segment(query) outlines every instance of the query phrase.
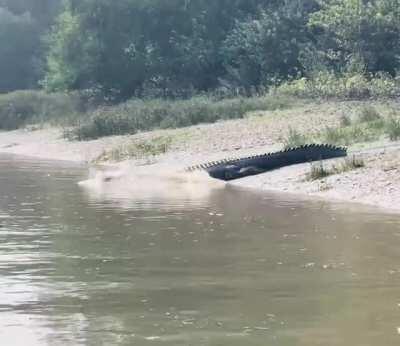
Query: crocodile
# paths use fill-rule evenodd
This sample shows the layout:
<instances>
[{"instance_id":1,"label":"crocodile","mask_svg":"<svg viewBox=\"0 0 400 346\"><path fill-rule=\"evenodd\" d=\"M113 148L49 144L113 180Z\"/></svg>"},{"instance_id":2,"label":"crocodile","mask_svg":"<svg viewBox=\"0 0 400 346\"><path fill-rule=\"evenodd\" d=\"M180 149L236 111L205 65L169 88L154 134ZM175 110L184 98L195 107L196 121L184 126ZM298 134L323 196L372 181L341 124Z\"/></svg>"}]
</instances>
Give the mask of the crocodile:
<instances>
[{"instance_id":1,"label":"crocodile","mask_svg":"<svg viewBox=\"0 0 400 346\"><path fill-rule=\"evenodd\" d=\"M185 170L189 172L200 170L204 170L213 178L225 181L229 181L263 173L286 166L303 163L347 156L347 149L344 147L338 147L327 144L310 144L291 148L276 152L241 158L234 158L211 162L189 167Z\"/></svg>"}]
</instances>

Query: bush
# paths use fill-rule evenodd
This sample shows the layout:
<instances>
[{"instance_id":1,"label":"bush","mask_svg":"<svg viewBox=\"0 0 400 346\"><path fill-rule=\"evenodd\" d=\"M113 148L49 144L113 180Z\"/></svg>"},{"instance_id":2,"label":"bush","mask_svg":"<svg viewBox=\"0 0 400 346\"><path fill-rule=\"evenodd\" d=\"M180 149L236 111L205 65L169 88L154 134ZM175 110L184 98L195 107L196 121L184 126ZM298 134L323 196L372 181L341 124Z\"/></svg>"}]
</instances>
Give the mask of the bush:
<instances>
[{"instance_id":1,"label":"bush","mask_svg":"<svg viewBox=\"0 0 400 346\"><path fill-rule=\"evenodd\" d=\"M342 127L346 127L351 125L352 121L350 116L344 114L340 117L339 121L340 119L340 126Z\"/></svg>"},{"instance_id":2,"label":"bush","mask_svg":"<svg viewBox=\"0 0 400 346\"><path fill-rule=\"evenodd\" d=\"M322 179L329 176L346 172L365 167L365 163L363 159L354 155L351 157L346 157L343 161L336 164L329 168L325 168L322 161L317 162L311 164L311 168L310 172L306 176L306 180L312 181Z\"/></svg>"},{"instance_id":3,"label":"bush","mask_svg":"<svg viewBox=\"0 0 400 346\"><path fill-rule=\"evenodd\" d=\"M319 138L324 142L336 145L348 145L360 142L366 142L378 139L381 135L385 133L385 127L386 121L372 105L364 105L359 111L356 122L352 122L350 116L343 115L340 119L340 127L329 127L319 134Z\"/></svg>"},{"instance_id":4,"label":"bush","mask_svg":"<svg viewBox=\"0 0 400 346\"><path fill-rule=\"evenodd\" d=\"M242 97L218 100L212 97L206 96L199 96L186 100L167 100L157 99L145 100L133 99L119 105L97 109L88 116L88 120L83 123L78 125L73 132L75 137L79 139L93 139L105 136L116 135L133 134L139 131L144 131L159 128L176 128L199 124L200 123L212 123L219 120L230 119L243 118L247 112L262 110L273 110L290 106L291 100L286 97L264 96L250 97L248 98Z\"/></svg>"},{"instance_id":5,"label":"bush","mask_svg":"<svg viewBox=\"0 0 400 346\"><path fill-rule=\"evenodd\" d=\"M400 140L400 119L395 117L395 114L386 119L380 116L372 115L368 112L364 114L358 123L344 127L334 128L327 128L317 136L321 142L337 145L349 145L355 143L367 142L377 140L384 135L388 135L391 141Z\"/></svg>"},{"instance_id":6,"label":"bush","mask_svg":"<svg viewBox=\"0 0 400 346\"><path fill-rule=\"evenodd\" d=\"M361 122L370 122L377 121L382 119L380 115L375 108L375 107L368 105L364 105L360 110L358 116L358 121Z\"/></svg>"},{"instance_id":7,"label":"bush","mask_svg":"<svg viewBox=\"0 0 400 346\"><path fill-rule=\"evenodd\" d=\"M337 173L340 173L353 170L356 169L365 167L365 163L363 159L361 157L357 157L354 155L350 156L352 157L347 157L342 163L341 165L337 166L334 167Z\"/></svg>"},{"instance_id":8,"label":"bush","mask_svg":"<svg viewBox=\"0 0 400 346\"><path fill-rule=\"evenodd\" d=\"M307 139L305 135L303 135L296 130L292 128L289 128L289 133L286 139L285 140L285 146L284 144L285 149L292 148L307 144Z\"/></svg>"},{"instance_id":9,"label":"bush","mask_svg":"<svg viewBox=\"0 0 400 346\"><path fill-rule=\"evenodd\" d=\"M363 99L385 97L393 97L400 94L400 81L397 79L385 74L367 75L360 73L345 73L341 75L337 75L332 72L326 71L315 72L312 78L303 78L283 83L275 89L275 94L280 95L294 96L301 98L322 98L327 99L331 98L338 99Z\"/></svg>"},{"instance_id":10,"label":"bush","mask_svg":"<svg viewBox=\"0 0 400 346\"><path fill-rule=\"evenodd\" d=\"M341 128L337 128L330 127L326 128L325 132L322 137L323 137L325 142L329 144L335 144L333 145L344 144L349 144L347 140L345 135L345 131Z\"/></svg>"},{"instance_id":11,"label":"bush","mask_svg":"<svg viewBox=\"0 0 400 346\"><path fill-rule=\"evenodd\" d=\"M387 121L386 126L386 131L389 136L390 140L394 141L400 139L400 120L393 117L392 117Z\"/></svg>"},{"instance_id":12,"label":"bush","mask_svg":"<svg viewBox=\"0 0 400 346\"><path fill-rule=\"evenodd\" d=\"M311 164L311 169L309 173L307 175L306 179L311 181L321 179L326 177L332 174L330 171L325 168L322 161L319 161L319 162Z\"/></svg>"},{"instance_id":13,"label":"bush","mask_svg":"<svg viewBox=\"0 0 400 346\"><path fill-rule=\"evenodd\" d=\"M319 136L322 142L335 145L349 145L355 143L367 142L379 139L379 138L384 132L384 127L385 123L383 119L378 120L367 123L361 123L352 125L345 127L335 128L329 127L325 129L325 131L321 132Z\"/></svg>"},{"instance_id":14,"label":"bush","mask_svg":"<svg viewBox=\"0 0 400 346\"><path fill-rule=\"evenodd\" d=\"M38 123L48 121L55 123L59 123L64 122L69 119L75 114L81 111L81 104L80 99L77 95L56 93L52 94L48 94L44 92L27 90L28 91L18 91L0 95L0 129L7 130L13 130L29 124Z\"/></svg>"}]
</instances>

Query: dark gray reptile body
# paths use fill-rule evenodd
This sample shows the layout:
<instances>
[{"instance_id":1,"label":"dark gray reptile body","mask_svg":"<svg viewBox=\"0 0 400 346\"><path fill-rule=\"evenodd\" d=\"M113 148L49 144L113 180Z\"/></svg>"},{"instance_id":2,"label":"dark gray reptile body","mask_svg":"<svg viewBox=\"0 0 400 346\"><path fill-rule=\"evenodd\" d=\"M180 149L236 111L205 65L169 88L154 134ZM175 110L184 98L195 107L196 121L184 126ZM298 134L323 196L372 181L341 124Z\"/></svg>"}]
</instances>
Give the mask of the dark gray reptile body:
<instances>
[{"instance_id":1,"label":"dark gray reptile body","mask_svg":"<svg viewBox=\"0 0 400 346\"><path fill-rule=\"evenodd\" d=\"M188 171L199 170L199 169L207 171L211 177L226 181L242 178L248 176L255 175L286 166L297 164L346 156L347 152L346 148L337 147L323 144L312 144L289 149L283 151L244 158L236 159L229 159L216 162L212 162L188 168Z\"/></svg>"}]
</instances>

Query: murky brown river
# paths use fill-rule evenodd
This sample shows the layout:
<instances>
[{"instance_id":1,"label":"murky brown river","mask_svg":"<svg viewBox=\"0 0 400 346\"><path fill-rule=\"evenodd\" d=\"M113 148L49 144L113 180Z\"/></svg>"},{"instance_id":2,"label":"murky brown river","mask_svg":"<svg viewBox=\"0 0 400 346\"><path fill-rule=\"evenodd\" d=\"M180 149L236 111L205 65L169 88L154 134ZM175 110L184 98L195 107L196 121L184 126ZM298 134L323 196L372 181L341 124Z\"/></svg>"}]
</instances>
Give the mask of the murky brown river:
<instances>
[{"instance_id":1,"label":"murky brown river","mask_svg":"<svg viewBox=\"0 0 400 346\"><path fill-rule=\"evenodd\" d=\"M229 187L182 187L176 182L151 190L149 180L115 190L78 186L78 182L87 178L87 169L83 167L26 160L3 156L0 160L0 345L196 345L247 346L255 345L388 346L400 345L400 216L381 213L371 208L307 201L245 191Z\"/></svg>"}]
</instances>

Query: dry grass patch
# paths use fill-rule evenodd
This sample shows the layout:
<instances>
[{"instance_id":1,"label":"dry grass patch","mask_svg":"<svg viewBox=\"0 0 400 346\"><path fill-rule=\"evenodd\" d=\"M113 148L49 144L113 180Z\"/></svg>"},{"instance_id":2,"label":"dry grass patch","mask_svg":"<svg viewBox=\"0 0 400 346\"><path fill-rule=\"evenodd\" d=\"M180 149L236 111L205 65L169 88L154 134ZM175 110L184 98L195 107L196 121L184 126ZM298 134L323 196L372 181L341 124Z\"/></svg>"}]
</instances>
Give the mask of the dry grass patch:
<instances>
[{"instance_id":1,"label":"dry grass patch","mask_svg":"<svg viewBox=\"0 0 400 346\"><path fill-rule=\"evenodd\" d=\"M289 129L289 133L286 139L284 140L285 144L285 149L292 148L304 145L308 143L307 141L307 137L296 130L290 127Z\"/></svg>"},{"instance_id":2,"label":"dry grass patch","mask_svg":"<svg viewBox=\"0 0 400 346\"><path fill-rule=\"evenodd\" d=\"M131 159L142 159L152 157L163 154L167 153L171 148L173 140L172 136L161 136L146 140L138 140L127 143L119 146L110 150L104 152L94 161L99 162L112 161L117 162L126 160Z\"/></svg>"},{"instance_id":3,"label":"dry grass patch","mask_svg":"<svg viewBox=\"0 0 400 346\"><path fill-rule=\"evenodd\" d=\"M332 175L332 172L324 167L324 165L322 161L320 161L316 163L312 163L311 166L310 172L307 174L306 179L306 180L311 181L322 179L330 175Z\"/></svg>"},{"instance_id":4,"label":"dry grass patch","mask_svg":"<svg viewBox=\"0 0 400 346\"><path fill-rule=\"evenodd\" d=\"M325 167L323 162L321 161L311 164L310 172L306 176L306 181L313 181L318 180L332 175L339 174L361 168L365 167L365 163L363 159L354 155L346 158L343 161L328 168Z\"/></svg>"},{"instance_id":5,"label":"dry grass patch","mask_svg":"<svg viewBox=\"0 0 400 346\"><path fill-rule=\"evenodd\" d=\"M400 120L393 117L391 117L387 120L386 125L386 132L388 133L390 141L395 141L400 139Z\"/></svg>"},{"instance_id":6,"label":"dry grass patch","mask_svg":"<svg viewBox=\"0 0 400 346\"><path fill-rule=\"evenodd\" d=\"M382 119L381 115L379 113L374 106L368 105L363 105L359 111L358 116L358 121L362 123L367 122L374 122Z\"/></svg>"}]
</instances>

